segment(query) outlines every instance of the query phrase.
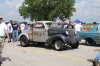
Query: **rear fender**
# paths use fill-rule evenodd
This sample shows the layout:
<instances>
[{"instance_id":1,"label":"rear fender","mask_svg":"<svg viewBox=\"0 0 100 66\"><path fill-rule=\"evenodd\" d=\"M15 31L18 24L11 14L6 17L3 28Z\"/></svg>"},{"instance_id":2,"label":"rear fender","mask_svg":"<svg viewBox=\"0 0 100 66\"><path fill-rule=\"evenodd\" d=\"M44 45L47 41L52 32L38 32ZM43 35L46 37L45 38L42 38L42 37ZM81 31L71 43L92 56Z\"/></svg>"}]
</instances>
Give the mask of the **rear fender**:
<instances>
[{"instance_id":1,"label":"rear fender","mask_svg":"<svg viewBox=\"0 0 100 66\"><path fill-rule=\"evenodd\" d=\"M94 41L96 40L92 37L86 37L85 40L90 39L94 40Z\"/></svg>"},{"instance_id":2,"label":"rear fender","mask_svg":"<svg viewBox=\"0 0 100 66\"><path fill-rule=\"evenodd\" d=\"M68 39L67 36L61 35L58 34L58 35L53 36L49 37L47 41L46 40L46 44L51 45L52 45L55 40L61 40L64 44L68 43Z\"/></svg>"}]
</instances>

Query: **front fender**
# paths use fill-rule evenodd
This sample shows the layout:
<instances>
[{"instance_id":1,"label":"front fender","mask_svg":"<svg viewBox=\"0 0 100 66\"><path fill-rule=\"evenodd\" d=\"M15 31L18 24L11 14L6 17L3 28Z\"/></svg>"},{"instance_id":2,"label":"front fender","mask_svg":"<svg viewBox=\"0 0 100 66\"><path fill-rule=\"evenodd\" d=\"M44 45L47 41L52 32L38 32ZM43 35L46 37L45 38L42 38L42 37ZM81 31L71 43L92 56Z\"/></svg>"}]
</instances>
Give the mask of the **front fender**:
<instances>
[{"instance_id":1,"label":"front fender","mask_svg":"<svg viewBox=\"0 0 100 66\"><path fill-rule=\"evenodd\" d=\"M68 37L64 35L58 35L60 34L54 36L50 36L46 42L46 44L51 45L49 44L53 44L54 41L59 39L59 40L63 41L64 44L68 43Z\"/></svg>"},{"instance_id":2,"label":"front fender","mask_svg":"<svg viewBox=\"0 0 100 66\"><path fill-rule=\"evenodd\" d=\"M29 37L27 33L23 33L18 36L18 39L19 41L22 36L26 36L29 41Z\"/></svg>"},{"instance_id":3,"label":"front fender","mask_svg":"<svg viewBox=\"0 0 100 66\"><path fill-rule=\"evenodd\" d=\"M78 34L74 37L76 38L76 42L80 42L81 40L80 36Z\"/></svg>"}]
</instances>

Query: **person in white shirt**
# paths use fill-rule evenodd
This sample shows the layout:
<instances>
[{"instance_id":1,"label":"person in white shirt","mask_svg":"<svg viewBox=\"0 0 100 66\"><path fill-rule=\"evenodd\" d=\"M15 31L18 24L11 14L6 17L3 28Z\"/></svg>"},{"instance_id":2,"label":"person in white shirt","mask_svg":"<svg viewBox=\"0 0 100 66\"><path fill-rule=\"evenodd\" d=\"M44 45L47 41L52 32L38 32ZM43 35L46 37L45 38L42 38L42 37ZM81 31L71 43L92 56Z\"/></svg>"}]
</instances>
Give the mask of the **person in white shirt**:
<instances>
[{"instance_id":1,"label":"person in white shirt","mask_svg":"<svg viewBox=\"0 0 100 66\"><path fill-rule=\"evenodd\" d=\"M67 27L67 23L65 23L64 26L65 30Z\"/></svg>"},{"instance_id":2,"label":"person in white shirt","mask_svg":"<svg viewBox=\"0 0 100 66\"><path fill-rule=\"evenodd\" d=\"M20 25L20 29L22 33L24 31L26 27L23 21Z\"/></svg>"},{"instance_id":3,"label":"person in white shirt","mask_svg":"<svg viewBox=\"0 0 100 66\"><path fill-rule=\"evenodd\" d=\"M4 45L4 40L6 35L8 39L9 41L9 36L7 26L3 21L2 23L3 19L4 18L0 17L0 66L1 66L2 62L2 53Z\"/></svg>"},{"instance_id":4,"label":"person in white shirt","mask_svg":"<svg viewBox=\"0 0 100 66\"><path fill-rule=\"evenodd\" d=\"M12 38L12 33L13 29L10 21L7 25L8 30L10 38L9 37L10 42L9 40L10 43L13 39Z\"/></svg>"},{"instance_id":5,"label":"person in white shirt","mask_svg":"<svg viewBox=\"0 0 100 66\"><path fill-rule=\"evenodd\" d=\"M81 31L83 26L82 27L81 23L77 23L75 26L75 31L78 32L76 31Z\"/></svg>"}]
</instances>

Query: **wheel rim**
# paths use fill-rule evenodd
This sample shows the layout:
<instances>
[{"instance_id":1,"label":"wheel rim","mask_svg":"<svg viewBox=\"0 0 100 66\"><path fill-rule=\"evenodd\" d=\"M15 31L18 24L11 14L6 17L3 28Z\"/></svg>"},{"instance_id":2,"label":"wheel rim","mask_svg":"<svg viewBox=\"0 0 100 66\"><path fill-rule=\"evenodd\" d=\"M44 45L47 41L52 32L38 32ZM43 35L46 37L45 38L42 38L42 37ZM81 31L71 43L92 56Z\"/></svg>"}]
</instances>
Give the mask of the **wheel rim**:
<instances>
[{"instance_id":1,"label":"wheel rim","mask_svg":"<svg viewBox=\"0 0 100 66\"><path fill-rule=\"evenodd\" d=\"M61 47L61 41L56 41L55 43L55 47L56 49L60 49Z\"/></svg>"},{"instance_id":2,"label":"wheel rim","mask_svg":"<svg viewBox=\"0 0 100 66\"><path fill-rule=\"evenodd\" d=\"M95 45L95 44L94 40L90 39L91 40L86 40L87 45Z\"/></svg>"},{"instance_id":3,"label":"wheel rim","mask_svg":"<svg viewBox=\"0 0 100 66\"><path fill-rule=\"evenodd\" d=\"M89 45L91 44L87 41L86 40L87 45Z\"/></svg>"},{"instance_id":4,"label":"wheel rim","mask_svg":"<svg viewBox=\"0 0 100 66\"><path fill-rule=\"evenodd\" d=\"M24 45L25 45L24 39L23 41L21 38L21 44Z\"/></svg>"}]
</instances>

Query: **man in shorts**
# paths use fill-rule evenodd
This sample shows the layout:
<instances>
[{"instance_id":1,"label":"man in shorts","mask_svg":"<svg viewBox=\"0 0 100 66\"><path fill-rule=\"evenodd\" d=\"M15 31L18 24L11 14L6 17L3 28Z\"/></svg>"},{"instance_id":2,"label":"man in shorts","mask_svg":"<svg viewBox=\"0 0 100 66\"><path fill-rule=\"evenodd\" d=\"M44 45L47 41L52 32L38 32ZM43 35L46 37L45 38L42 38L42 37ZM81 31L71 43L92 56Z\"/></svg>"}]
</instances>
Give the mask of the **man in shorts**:
<instances>
[{"instance_id":1,"label":"man in shorts","mask_svg":"<svg viewBox=\"0 0 100 66\"><path fill-rule=\"evenodd\" d=\"M2 17L0 17L0 66L1 66L2 63L2 51L3 51L3 47L4 47L4 40L6 35L9 40L9 34L8 33L7 25L3 22L3 18ZM8 41L10 41L8 40Z\"/></svg>"}]
</instances>

